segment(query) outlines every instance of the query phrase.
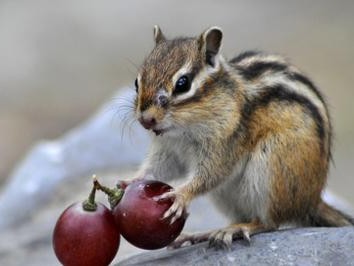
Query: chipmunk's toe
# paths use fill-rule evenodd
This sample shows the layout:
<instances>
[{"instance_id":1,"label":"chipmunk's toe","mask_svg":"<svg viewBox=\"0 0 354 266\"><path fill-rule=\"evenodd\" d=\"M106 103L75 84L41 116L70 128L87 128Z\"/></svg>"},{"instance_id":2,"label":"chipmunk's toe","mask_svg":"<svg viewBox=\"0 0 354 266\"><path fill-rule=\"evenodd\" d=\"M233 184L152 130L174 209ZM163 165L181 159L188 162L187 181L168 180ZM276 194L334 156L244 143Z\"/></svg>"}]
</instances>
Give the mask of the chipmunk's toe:
<instances>
[{"instance_id":1,"label":"chipmunk's toe","mask_svg":"<svg viewBox=\"0 0 354 266\"><path fill-rule=\"evenodd\" d=\"M186 212L187 203L184 198L184 196L180 194L175 191L170 191L160 195L162 196L155 197L155 200L163 200L169 198L173 198L174 200L173 204L171 206L164 214L162 219L170 219L170 224L174 224L173 223L184 215L188 215Z\"/></svg>"},{"instance_id":2,"label":"chipmunk's toe","mask_svg":"<svg viewBox=\"0 0 354 266\"><path fill-rule=\"evenodd\" d=\"M173 249L174 249L187 246L192 245L206 241L207 241L210 235L210 232L205 232L203 233L198 233L190 234L182 233L174 242L170 244L168 248Z\"/></svg>"}]
</instances>

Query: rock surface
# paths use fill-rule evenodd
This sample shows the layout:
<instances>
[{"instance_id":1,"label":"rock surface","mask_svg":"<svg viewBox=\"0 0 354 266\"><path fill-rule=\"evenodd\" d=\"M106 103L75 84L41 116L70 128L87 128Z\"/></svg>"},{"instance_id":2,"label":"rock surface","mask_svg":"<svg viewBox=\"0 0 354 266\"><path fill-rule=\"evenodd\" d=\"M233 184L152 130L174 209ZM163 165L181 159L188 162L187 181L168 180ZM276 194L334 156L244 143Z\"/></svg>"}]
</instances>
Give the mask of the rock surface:
<instances>
[{"instance_id":1,"label":"rock surface","mask_svg":"<svg viewBox=\"0 0 354 266\"><path fill-rule=\"evenodd\" d=\"M200 265L290 265L354 265L354 227L345 227L341 228L306 228L292 229L256 235L252 238L250 246L243 240L236 240L229 251L207 248L207 243L204 243L171 251L167 250L151 251L142 254L134 255L120 262L115 266L141 265L148 266L167 265L172 266L177 265L191 265L195 266Z\"/></svg>"}]
</instances>

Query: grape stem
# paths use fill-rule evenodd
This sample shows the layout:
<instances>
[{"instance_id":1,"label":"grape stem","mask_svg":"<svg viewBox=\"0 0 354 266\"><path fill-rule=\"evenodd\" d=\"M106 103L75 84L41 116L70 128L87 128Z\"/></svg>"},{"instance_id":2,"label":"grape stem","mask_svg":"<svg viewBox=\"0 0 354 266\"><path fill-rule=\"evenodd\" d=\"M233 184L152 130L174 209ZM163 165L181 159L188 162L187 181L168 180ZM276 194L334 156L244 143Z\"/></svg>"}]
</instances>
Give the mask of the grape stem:
<instances>
[{"instance_id":1,"label":"grape stem","mask_svg":"<svg viewBox=\"0 0 354 266\"><path fill-rule=\"evenodd\" d=\"M110 206L112 210L120 201L124 193L124 190L118 187L113 189L107 187L100 184L98 180L94 176L93 182L94 186L97 190L101 190L103 192L107 195Z\"/></svg>"},{"instance_id":2,"label":"grape stem","mask_svg":"<svg viewBox=\"0 0 354 266\"><path fill-rule=\"evenodd\" d=\"M96 211L97 207L97 205L95 201L96 186L94 185L89 195L88 199L83 202L82 206L85 211Z\"/></svg>"}]
</instances>

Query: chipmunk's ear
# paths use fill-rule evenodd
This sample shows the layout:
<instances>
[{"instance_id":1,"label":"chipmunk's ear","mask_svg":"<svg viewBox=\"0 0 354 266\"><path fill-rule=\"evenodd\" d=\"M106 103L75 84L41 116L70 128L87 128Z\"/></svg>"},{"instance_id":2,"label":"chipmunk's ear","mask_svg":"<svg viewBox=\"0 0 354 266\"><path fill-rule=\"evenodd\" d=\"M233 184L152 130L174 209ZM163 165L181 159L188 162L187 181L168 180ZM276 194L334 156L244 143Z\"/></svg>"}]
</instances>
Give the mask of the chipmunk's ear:
<instances>
[{"instance_id":1,"label":"chipmunk's ear","mask_svg":"<svg viewBox=\"0 0 354 266\"><path fill-rule=\"evenodd\" d=\"M155 25L154 28L154 39L156 44L160 43L161 42L166 40L166 39L164 35L158 25Z\"/></svg>"},{"instance_id":2,"label":"chipmunk's ear","mask_svg":"<svg viewBox=\"0 0 354 266\"><path fill-rule=\"evenodd\" d=\"M200 50L205 56L206 63L212 66L216 65L215 64L215 58L218 53L219 53L222 41L222 38L223 34L221 29L215 26L208 29L202 33L198 40Z\"/></svg>"}]
</instances>

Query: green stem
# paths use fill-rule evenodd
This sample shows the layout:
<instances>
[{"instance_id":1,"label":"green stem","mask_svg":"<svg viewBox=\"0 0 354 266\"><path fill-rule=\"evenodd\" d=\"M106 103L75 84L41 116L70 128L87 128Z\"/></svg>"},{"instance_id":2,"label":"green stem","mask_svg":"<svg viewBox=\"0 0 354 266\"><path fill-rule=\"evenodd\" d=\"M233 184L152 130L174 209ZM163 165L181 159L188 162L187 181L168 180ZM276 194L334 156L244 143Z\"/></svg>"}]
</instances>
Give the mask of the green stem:
<instances>
[{"instance_id":1,"label":"green stem","mask_svg":"<svg viewBox=\"0 0 354 266\"><path fill-rule=\"evenodd\" d=\"M97 205L95 201L96 186L94 185L89 195L88 199L84 201L82 205L84 210L87 211L96 211L97 207Z\"/></svg>"},{"instance_id":2,"label":"green stem","mask_svg":"<svg viewBox=\"0 0 354 266\"><path fill-rule=\"evenodd\" d=\"M101 190L103 192L107 195L110 206L112 210L120 201L124 193L124 190L120 188L116 188L112 189L107 187L100 184L97 179L94 179L94 186L97 190Z\"/></svg>"}]
</instances>

